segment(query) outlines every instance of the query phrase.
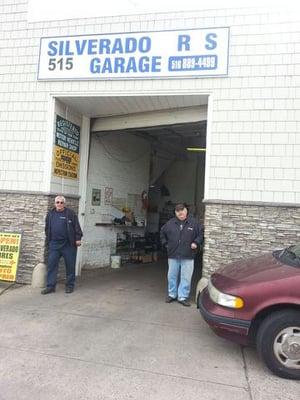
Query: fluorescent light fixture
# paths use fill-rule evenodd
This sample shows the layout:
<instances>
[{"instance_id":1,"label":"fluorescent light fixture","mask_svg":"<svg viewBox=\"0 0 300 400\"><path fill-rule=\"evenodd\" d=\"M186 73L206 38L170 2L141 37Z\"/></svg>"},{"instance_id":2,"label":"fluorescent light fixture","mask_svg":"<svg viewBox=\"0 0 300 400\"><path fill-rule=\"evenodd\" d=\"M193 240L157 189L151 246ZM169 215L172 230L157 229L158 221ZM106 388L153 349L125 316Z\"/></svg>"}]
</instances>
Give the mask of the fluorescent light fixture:
<instances>
[{"instance_id":1,"label":"fluorescent light fixture","mask_svg":"<svg viewBox=\"0 0 300 400\"><path fill-rule=\"evenodd\" d=\"M192 147L187 147L186 149L187 151L200 152L205 152L206 150L206 148Z\"/></svg>"}]
</instances>

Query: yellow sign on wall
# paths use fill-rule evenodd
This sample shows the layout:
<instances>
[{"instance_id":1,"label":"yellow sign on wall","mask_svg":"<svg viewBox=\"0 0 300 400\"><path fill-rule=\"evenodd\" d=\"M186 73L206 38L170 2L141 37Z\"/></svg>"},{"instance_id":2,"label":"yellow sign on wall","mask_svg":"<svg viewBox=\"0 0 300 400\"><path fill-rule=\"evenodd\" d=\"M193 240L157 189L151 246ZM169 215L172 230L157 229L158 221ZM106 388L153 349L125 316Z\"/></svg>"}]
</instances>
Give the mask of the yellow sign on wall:
<instances>
[{"instance_id":1,"label":"yellow sign on wall","mask_svg":"<svg viewBox=\"0 0 300 400\"><path fill-rule=\"evenodd\" d=\"M53 172L54 175L71 179L78 179L79 154L69 150L63 148L58 146L54 146Z\"/></svg>"},{"instance_id":2,"label":"yellow sign on wall","mask_svg":"<svg viewBox=\"0 0 300 400\"><path fill-rule=\"evenodd\" d=\"M10 233L0 232L0 280L7 281L16 281L17 270L19 258L21 242L21 233Z\"/></svg>"}]
</instances>

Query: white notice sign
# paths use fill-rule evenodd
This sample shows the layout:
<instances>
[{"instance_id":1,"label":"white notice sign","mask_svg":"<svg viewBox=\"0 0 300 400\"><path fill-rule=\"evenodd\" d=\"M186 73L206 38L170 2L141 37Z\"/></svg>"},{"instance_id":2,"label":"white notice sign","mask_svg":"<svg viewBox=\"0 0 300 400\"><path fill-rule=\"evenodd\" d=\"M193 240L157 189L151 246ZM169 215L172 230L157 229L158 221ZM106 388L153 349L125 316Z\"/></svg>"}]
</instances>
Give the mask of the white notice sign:
<instances>
[{"instance_id":1,"label":"white notice sign","mask_svg":"<svg viewBox=\"0 0 300 400\"><path fill-rule=\"evenodd\" d=\"M173 31L149 32L110 34L41 38L38 80L60 80L77 79L81 80L139 78L186 77L227 76L228 69L229 27L223 28L214 28Z\"/></svg>"}]
</instances>

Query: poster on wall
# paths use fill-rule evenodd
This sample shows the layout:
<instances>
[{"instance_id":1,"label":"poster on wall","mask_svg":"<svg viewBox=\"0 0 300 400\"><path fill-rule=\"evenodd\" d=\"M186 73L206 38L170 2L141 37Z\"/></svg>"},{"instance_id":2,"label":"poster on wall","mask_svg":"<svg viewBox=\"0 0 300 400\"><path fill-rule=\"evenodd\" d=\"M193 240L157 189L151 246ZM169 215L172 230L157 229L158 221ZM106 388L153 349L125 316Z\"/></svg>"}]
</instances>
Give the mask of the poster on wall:
<instances>
[{"instance_id":1,"label":"poster on wall","mask_svg":"<svg viewBox=\"0 0 300 400\"><path fill-rule=\"evenodd\" d=\"M94 206L100 206L101 204L101 191L102 190L93 188L92 191L92 199L91 204Z\"/></svg>"},{"instance_id":2,"label":"poster on wall","mask_svg":"<svg viewBox=\"0 0 300 400\"><path fill-rule=\"evenodd\" d=\"M105 197L104 204L107 205L112 205L113 203L113 188L109 187L105 187Z\"/></svg>"},{"instance_id":3,"label":"poster on wall","mask_svg":"<svg viewBox=\"0 0 300 400\"><path fill-rule=\"evenodd\" d=\"M0 232L0 280L7 281L15 282L16 280L19 259L21 243L21 233Z\"/></svg>"},{"instance_id":4,"label":"poster on wall","mask_svg":"<svg viewBox=\"0 0 300 400\"><path fill-rule=\"evenodd\" d=\"M58 115L56 118L55 141L53 157L53 175L70 179L78 179L79 163L79 156L80 134L80 127L65 119Z\"/></svg>"}]
</instances>

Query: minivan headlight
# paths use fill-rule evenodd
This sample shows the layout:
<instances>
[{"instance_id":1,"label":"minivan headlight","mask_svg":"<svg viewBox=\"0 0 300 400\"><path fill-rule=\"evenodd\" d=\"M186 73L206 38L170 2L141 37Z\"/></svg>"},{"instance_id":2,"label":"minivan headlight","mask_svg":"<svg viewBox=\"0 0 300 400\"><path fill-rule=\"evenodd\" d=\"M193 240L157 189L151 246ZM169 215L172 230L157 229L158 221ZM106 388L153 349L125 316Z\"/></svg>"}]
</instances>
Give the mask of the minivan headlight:
<instances>
[{"instance_id":1,"label":"minivan headlight","mask_svg":"<svg viewBox=\"0 0 300 400\"><path fill-rule=\"evenodd\" d=\"M242 298L224 293L220 292L211 282L209 279L208 288L209 295L212 301L217 304L222 306L231 308L235 309L239 309L244 307L244 302Z\"/></svg>"}]
</instances>

